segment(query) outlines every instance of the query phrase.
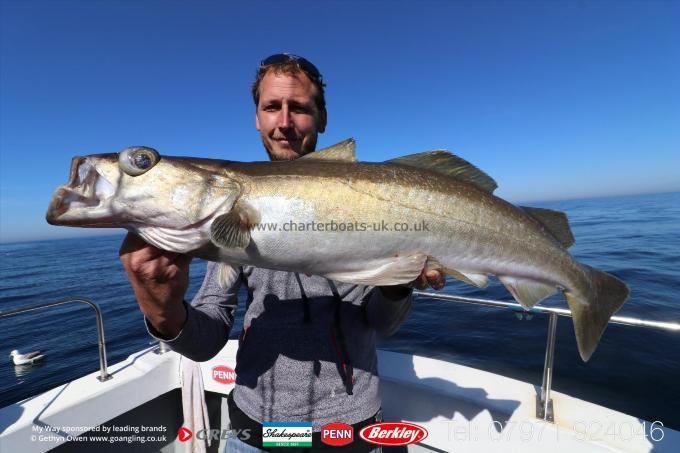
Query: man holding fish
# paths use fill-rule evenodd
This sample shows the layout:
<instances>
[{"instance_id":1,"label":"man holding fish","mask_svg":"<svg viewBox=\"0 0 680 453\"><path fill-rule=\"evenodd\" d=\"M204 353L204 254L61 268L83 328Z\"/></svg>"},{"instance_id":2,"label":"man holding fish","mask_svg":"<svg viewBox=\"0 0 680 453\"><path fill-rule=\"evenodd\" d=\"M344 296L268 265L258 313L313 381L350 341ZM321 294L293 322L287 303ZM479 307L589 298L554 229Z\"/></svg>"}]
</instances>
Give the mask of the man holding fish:
<instances>
[{"instance_id":1,"label":"man holding fish","mask_svg":"<svg viewBox=\"0 0 680 453\"><path fill-rule=\"evenodd\" d=\"M257 429L263 421L312 421L316 436L321 426L333 422L343 422L359 428L379 419L379 405L375 331L391 336L407 318L411 303L411 288L443 287L444 277L438 270L423 270L420 276L409 285L373 287L339 282L317 276L245 266L232 269L232 275L224 276L219 263L210 261L203 284L190 306L183 301L189 282L190 256L160 250L130 232L121 246L120 256L151 334L167 343L176 351L196 361L207 361L223 347L233 326L238 290L243 284L247 288L248 298L236 367L237 381L235 390L228 398L233 429ZM324 133L327 118L322 77L317 68L303 57L278 53L262 61L252 91L256 107L256 127L271 161L294 160L315 151L318 133ZM238 439L229 439L228 451L259 451L262 438L255 435L246 444ZM355 443L356 451L368 451L374 447ZM218 280L230 282L226 288L218 284Z\"/></svg>"},{"instance_id":2,"label":"man holding fish","mask_svg":"<svg viewBox=\"0 0 680 453\"><path fill-rule=\"evenodd\" d=\"M317 134L325 129L326 117L320 73L301 57L280 54L263 61L253 92L257 107L256 124L272 160L268 162L235 162L189 157L162 156L153 148L136 146L114 153L73 157L68 183L56 188L45 218L52 225L97 228L124 227L145 240L130 235L122 246L121 257L151 331L190 358L206 361L223 347L232 325L238 285L247 284L248 299L239 351L233 420L256 424L262 420L311 420L317 430L325 419L366 423L378 410L375 332L392 334L404 320L410 308L410 286L442 285L442 273L483 289L494 275L526 310L561 291L571 311L578 352L585 362L591 358L611 317L629 297L629 287L615 276L576 261L568 251L575 241L564 212L514 205L492 194L498 185L487 173L444 149L408 155L382 162L358 162L352 139L313 153ZM188 256L192 255L211 261L205 281L192 306L182 302L188 283ZM406 219L428 227L404 230L395 226ZM349 229L354 225L372 225L374 229ZM392 230L379 228L383 224L395 224ZM288 224L304 227L287 231Z\"/></svg>"}]
</instances>

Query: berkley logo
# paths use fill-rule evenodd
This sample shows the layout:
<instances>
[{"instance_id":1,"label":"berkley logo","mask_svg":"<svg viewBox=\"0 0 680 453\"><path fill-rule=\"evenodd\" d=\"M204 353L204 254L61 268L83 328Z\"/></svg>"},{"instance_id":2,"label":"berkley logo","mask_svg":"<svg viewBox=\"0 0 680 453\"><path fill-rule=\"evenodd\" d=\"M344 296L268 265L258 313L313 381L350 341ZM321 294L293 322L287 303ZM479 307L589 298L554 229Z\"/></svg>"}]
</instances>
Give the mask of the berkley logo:
<instances>
[{"instance_id":1,"label":"berkley logo","mask_svg":"<svg viewBox=\"0 0 680 453\"><path fill-rule=\"evenodd\" d=\"M416 424L404 422L384 422L370 425L361 429L359 436L366 441L377 445L396 446L408 445L422 441L429 435L426 429Z\"/></svg>"},{"instance_id":2,"label":"berkley logo","mask_svg":"<svg viewBox=\"0 0 680 453\"><path fill-rule=\"evenodd\" d=\"M212 376L213 380L222 384L233 384L236 379L236 375L235 371L231 368L226 366L221 365L213 367L212 372Z\"/></svg>"},{"instance_id":3,"label":"berkley logo","mask_svg":"<svg viewBox=\"0 0 680 453\"><path fill-rule=\"evenodd\" d=\"M325 425L321 428L321 441L327 445L336 446L344 446L353 442L353 426L344 423L336 422Z\"/></svg>"}]
</instances>

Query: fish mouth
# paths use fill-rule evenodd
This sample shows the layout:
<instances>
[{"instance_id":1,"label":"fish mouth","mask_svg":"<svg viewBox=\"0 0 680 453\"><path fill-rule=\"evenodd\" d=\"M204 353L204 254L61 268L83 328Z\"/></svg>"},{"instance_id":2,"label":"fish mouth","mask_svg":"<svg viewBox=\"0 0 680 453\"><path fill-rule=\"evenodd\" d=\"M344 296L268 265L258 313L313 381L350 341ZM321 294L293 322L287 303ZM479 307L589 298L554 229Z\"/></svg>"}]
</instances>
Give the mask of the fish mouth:
<instances>
[{"instance_id":1,"label":"fish mouth","mask_svg":"<svg viewBox=\"0 0 680 453\"><path fill-rule=\"evenodd\" d=\"M69 225L86 226L90 220L102 219L103 215L108 214L108 209L104 209L115 192L114 186L99 173L95 165L87 157L74 157L71 164L69 182L56 190L54 194L46 215L47 222L53 225Z\"/></svg>"}]
</instances>

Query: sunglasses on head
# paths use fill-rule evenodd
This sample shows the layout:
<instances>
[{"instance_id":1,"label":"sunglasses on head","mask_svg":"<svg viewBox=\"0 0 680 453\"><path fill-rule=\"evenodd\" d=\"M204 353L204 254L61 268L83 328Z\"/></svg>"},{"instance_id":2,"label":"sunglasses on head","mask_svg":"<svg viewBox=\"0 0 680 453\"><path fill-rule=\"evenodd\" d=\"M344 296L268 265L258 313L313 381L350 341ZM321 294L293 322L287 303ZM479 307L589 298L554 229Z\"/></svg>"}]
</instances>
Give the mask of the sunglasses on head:
<instances>
[{"instance_id":1,"label":"sunglasses on head","mask_svg":"<svg viewBox=\"0 0 680 453\"><path fill-rule=\"evenodd\" d=\"M303 57L297 55L285 53L280 53L268 57L261 61L261 67L277 64L281 64L293 61L305 72L311 77L321 82L322 77L318 69L308 60Z\"/></svg>"}]
</instances>

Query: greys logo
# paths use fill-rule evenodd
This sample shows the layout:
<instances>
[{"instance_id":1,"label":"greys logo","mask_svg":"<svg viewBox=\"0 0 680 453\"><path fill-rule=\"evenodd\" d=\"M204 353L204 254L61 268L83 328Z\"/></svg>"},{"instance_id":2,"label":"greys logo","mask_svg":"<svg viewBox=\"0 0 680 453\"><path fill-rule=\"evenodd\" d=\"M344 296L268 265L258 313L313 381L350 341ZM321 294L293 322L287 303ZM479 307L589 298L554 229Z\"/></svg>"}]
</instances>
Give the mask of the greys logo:
<instances>
[{"instance_id":1,"label":"greys logo","mask_svg":"<svg viewBox=\"0 0 680 453\"><path fill-rule=\"evenodd\" d=\"M206 440L225 440L229 438L236 438L243 441L248 441L251 437L251 429L221 429L223 430L215 429L205 429L194 432L194 434L197 439ZM184 439L180 438L183 443L191 437L190 435ZM185 430L190 433L192 432L183 427L179 431Z\"/></svg>"}]
</instances>

